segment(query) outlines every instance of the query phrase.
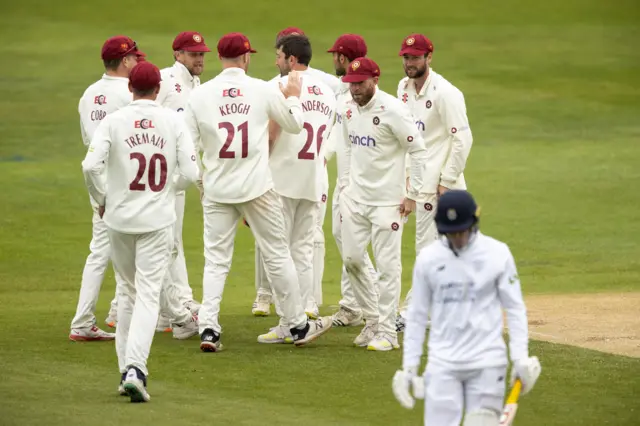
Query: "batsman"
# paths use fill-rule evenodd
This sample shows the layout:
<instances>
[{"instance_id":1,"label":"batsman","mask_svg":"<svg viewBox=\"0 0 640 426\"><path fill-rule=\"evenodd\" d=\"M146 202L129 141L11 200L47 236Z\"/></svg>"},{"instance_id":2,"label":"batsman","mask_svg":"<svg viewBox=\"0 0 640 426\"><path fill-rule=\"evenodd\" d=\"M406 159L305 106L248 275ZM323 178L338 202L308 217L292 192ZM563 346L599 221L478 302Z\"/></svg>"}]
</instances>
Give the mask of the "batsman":
<instances>
[{"instance_id":1,"label":"batsman","mask_svg":"<svg viewBox=\"0 0 640 426\"><path fill-rule=\"evenodd\" d=\"M503 335L503 308L506 313L509 330L509 353L512 363L511 382L518 378L522 384L522 395L527 394L534 386L541 372L541 366L537 357L529 357L527 315L514 259L507 244L481 234L478 228L479 210L472 196L465 190L451 190L443 194L438 203L435 220L440 238L421 250L414 266L412 290L413 296L409 304L404 343L403 369L396 372L392 383L394 395L403 407L412 409L416 398L425 398L425 424L441 426L459 426L464 414L464 426L499 426L503 406L508 361L506 344ZM431 320L428 348L428 359L424 379L417 376L429 315Z\"/></svg>"}]
</instances>

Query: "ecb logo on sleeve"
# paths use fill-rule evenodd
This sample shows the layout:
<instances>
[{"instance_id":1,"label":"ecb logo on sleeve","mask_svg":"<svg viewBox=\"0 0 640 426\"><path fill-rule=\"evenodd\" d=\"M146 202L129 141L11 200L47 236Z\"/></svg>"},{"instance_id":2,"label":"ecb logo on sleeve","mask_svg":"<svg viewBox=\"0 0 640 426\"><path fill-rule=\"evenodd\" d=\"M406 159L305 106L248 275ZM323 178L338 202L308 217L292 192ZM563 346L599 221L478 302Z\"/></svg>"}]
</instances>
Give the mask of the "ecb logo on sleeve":
<instances>
[{"instance_id":1,"label":"ecb logo on sleeve","mask_svg":"<svg viewBox=\"0 0 640 426\"><path fill-rule=\"evenodd\" d=\"M374 125L378 125L380 124L380 120L379 117L375 116L373 119L373 123Z\"/></svg>"},{"instance_id":2,"label":"ecb logo on sleeve","mask_svg":"<svg viewBox=\"0 0 640 426\"><path fill-rule=\"evenodd\" d=\"M308 89L308 93L311 94L317 95L321 95L323 94L320 88L314 85L315 86L309 86Z\"/></svg>"},{"instance_id":3,"label":"ecb logo on sleeve","mask_svg":"<svg viewBox=\"0 0 640 426\"><path fill-rule=\"evenodd\" d=\"M223 97L232 97L230 98L242 97L243 95L240 90L240 89L235 88L231 88L229 89L224 89L223 92Z\"/></svg>"},{"instance_id":4,"label":"ecb logo on sleeve","mask_svg":"<svg viewBox=\"0 0 640 426\"><path fill-rule=\"evenodd\" d=\"M107 103L106 98L104 95L99 95L94 97L94 104L103 105L104 105Z\"/></svg>"},{"instance_id":5,"label":"ecb logo on sleeve","mask_svg":"<svg viewBox=\"0 0 640 426\"><path fill-rule=\"evenodd\" d=\"M136 120L134 123L134 127L137 128L144 129L155 128L151 120L145 119L141 119L143 120Z\"/></svg>"}]
</instances>

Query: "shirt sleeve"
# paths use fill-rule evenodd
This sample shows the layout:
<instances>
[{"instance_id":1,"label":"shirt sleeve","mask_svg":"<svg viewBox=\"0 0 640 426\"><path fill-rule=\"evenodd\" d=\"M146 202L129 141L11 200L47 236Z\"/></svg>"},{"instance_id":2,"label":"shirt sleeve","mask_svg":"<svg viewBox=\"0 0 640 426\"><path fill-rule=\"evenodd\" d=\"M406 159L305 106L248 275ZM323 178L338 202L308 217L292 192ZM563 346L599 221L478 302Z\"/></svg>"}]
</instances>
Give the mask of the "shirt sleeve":
<instances>
[{"instance_id":1,"label":"shirt sleeve","mask_svg":"<svg viewBox=\"0 0 640 426\"><path fill-rule=\"evenodd\" d=\"M194 110L193 104L190 99L183 114L183 118L186 125L186 130L190 138L196 154L196 162L199 172L199 185L201 185L202 177L204 173L204 165L202 161L202 154L204 150L198 125Z\"/></svg>"},{"instance_id":2,"label":"shirt sleeve","mask_svg":"<svg viewBox=\"0 0 640 426\"><path fill-rule=\"evenodd\" d=\"M346 116L347 106L344 104L340 111L340 117L337 118L340 122L336 129L336 136L342 145L342 152L344 159L339 161L338 174L338 189L341 191L349 185L351 164L351 143L349 139L348 123L348 119Z\"/></svg>"},{"instance_id":3,"label":"shirt sleeve","mask_svg":"<svg viewBox=\"0 0 640 426\"><path fill-rule=\"evenodd\" d=\"M451 151L440 176L441 185L451 189L465 169L467 159L469 155L473 140L466 112L465 100L463 94L456 89L454 91L448 92L443 96L438 104L438 110L452 139L452 146Z\"/></svg>"},{"instance_id":4,"label":"shirt sleeve","mask_svg":"<svg viewBox=\"0 0 640 426\"><path fill-rule=\"evenodd\" d=\"M82 168L86 184L90 194L99 205L105 205L105 182L106 162L108 158L111 145L110 128L108 120L104 119L98 126L94 134L85 157L82 163Z\"/></svg>"},{"instance_id":5,"label":"shirt sleeve","mask_svg":"<svg viewBox=\"0 0 640 426\"><path fill-rule=\"evenodd\" d=\"M504 270L499 279L498 288L498 295L502 306L506 313L509 336L509 349L512 362L528 357L528 327L526 307L523 300L520 282L516 268L514 259L509 249L507 248L507 257Z\"/></svg>"},{"instance_id":6,"label":"shirt sleeve","mask_svg":"<svg viewBox=\"0 0 640 426\"><path fill-rule=\"evenodd\" d=\"M304 122L304 117L301 104L298 97L293 97L285 98L280 90L265 83L265 95L268 105L268 112L269 118L277 122L285 132L293 134L298 134L302 131Z\"/></svg>"},{"instance_id":7,"label":"shirt sleeve","mask_svg":"<svg viewBox=\"0 0 640 426\"><path fill-rule=\"evenodd\" d=\"M403 370L413 369L417 370L420 365L429 317L429 310L431 302L431 291L424 263L419 256L414 266L412 288L412 295L409 304L406 321L406 326L403 345Z\"/></svg>"},{"instance_id":8,"label":"shirt sleeve","mask_svg":"<svg viewBox=\"0 0 640 426\"><path fill-rule=\"evenodd\" d=\"M178 191L187 189L189 185L196 182L200 176L200 172L197 163L197 156L190 133L179 116L176 121L177 131L177 162L178 174L176 175L175 186Z\"/></svg>"},{"instance_id":9,"label":"shirt sleeve","mask_svg":"<svg viewBox=\"0 0 640 426\"><path fill-rule=\"evenodd\" d=\"M181 112L184 108L181 98L179 94L175 89L175 80L169 77L167 77L162 79L160 87L160 91L156 100L159 104L166 108L170 109L177 112Z\"/></svg>"},{"instance_id":10,"label":"shirt sleeve","mask_svg":"<svg viewBox=\"0 0 640 426\"><path fill-rule=\"evenodd\" d=\"M398 141L407 151L410 158L410 183L407 197L415 200L422 189L423 177L423 172L426 164L427 154L424 141L409 109L403 105L392 115L391 126L392 130Z\"/></svg>"}]
</instances>

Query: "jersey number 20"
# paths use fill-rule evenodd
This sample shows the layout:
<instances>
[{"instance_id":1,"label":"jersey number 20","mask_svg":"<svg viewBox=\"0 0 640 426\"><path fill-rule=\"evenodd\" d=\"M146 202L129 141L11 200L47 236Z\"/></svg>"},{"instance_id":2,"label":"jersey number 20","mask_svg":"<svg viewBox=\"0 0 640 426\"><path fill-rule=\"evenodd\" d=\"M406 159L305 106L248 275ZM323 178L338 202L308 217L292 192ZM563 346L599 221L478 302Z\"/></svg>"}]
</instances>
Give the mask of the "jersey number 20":
<instances>
[{"instance_id":1,"label":"jersey number 20","mask_svg":"<svg viewBox=\"0 0 640 426\"><path fill-rule=\"evenodd\" d=\"M307 133L307 137L305 145L301 149L298 154L298 159L305 160L315 160L315 153L311 148L315 137L317 149L316 150L319 155L322 143L324 131L326 130L326 124L319 127L316 134L311 124L306 121L303 126Z\"/></svg>"},{"instance_id":2,"label":"jersey number 20","mask_svg":"<svg viewBox=\"0 0 640 426\"><path fill-rule=\"evenodd\" d=\"M163 190L167 181L167 164L165 156L159 153L157 153L152 155L149 161L148 176L147 182L150 190L154 192L159 192ZM147 161L145 155L139 152L132 152L129 159L138 161L138 168L137 173L133 181L130 183L129 188L132 191L145 191L146 187L144 183L141 182L147 168ZM159 161L160 177L158 182L156 182L157 168L157 164Z\"/></svg>"}]
</instances>

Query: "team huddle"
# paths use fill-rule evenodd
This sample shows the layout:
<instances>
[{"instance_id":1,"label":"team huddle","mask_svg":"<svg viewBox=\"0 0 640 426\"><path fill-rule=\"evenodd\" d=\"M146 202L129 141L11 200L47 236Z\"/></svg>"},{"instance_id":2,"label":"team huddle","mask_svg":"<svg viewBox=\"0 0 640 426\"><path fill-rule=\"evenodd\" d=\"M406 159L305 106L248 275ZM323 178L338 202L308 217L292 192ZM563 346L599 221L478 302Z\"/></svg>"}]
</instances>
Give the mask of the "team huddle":
<instances>
[{"instance_id":1,"label":"team huddle","mask_svg":"<svg viewBox=\"0 0 640 426\"><path fill-rule=\"evenodd\" d=\"M83 274L79 300L69 338L75 341L115 340L120 374L119 392L135 402L149 402L147 361L155 332L169 331L180 341L198 335L203 353L223 350L220 311L227 276L231 266L237 224L242 220L255 237L256 296L251 314L267 317L273 304L280 321L257 338L258 343L308 345L336 326L362 326L353 343L374 352L399 349L398 333L405 331L403 368L394 375L393 391L401 405L412 409L415 397L425 397L425 419L438 426L459 424L465 411L465 426L498 425L505 388L507 354L502 332L502 309L506 310L510 334L510 357L525 394L532 388L541 370L537 357L529 357L526 312L513 259L507 245L478 232L478 208L467 191L463 172L473 143L462 92L430 68L434 46L428 38L418 33L403 38L400 53L405 73L394 96L377 87L382 70L369 56L363 37L344 33L327 52L333 56L335 76L310 67L312 44L301 29L290 27L277 34L275 46L278 75L268 82L247 75L254 50L245 35L233 32L220 38L217 49L222 71L208 82L200 83L206 53L211 51L199 32L181 32L173 42L175 65L162 70L147 61L135 42L124 35L109 38L101 50L106 74L86 90L79 103L82 137L88 151L82 165L93 211L93 234ZM193 184L199 189L204 219L204 268L202 305L192 298L182 240L185 192ZM329 190L327 164L335 155L338 173L332 197L332 233L343 260L340 307L332 316L320 317L325 245L323 229ZM413 211L416 217L416 260L412 289L400 307L402 229ZM95 307L109 259L113 263L117 290L105 323L116 330L111 334L96 326ZM426 383L417 375L427 326L430 330ZM370 243L374 259L367 254Z\"/></svg>"}]
</instances>

